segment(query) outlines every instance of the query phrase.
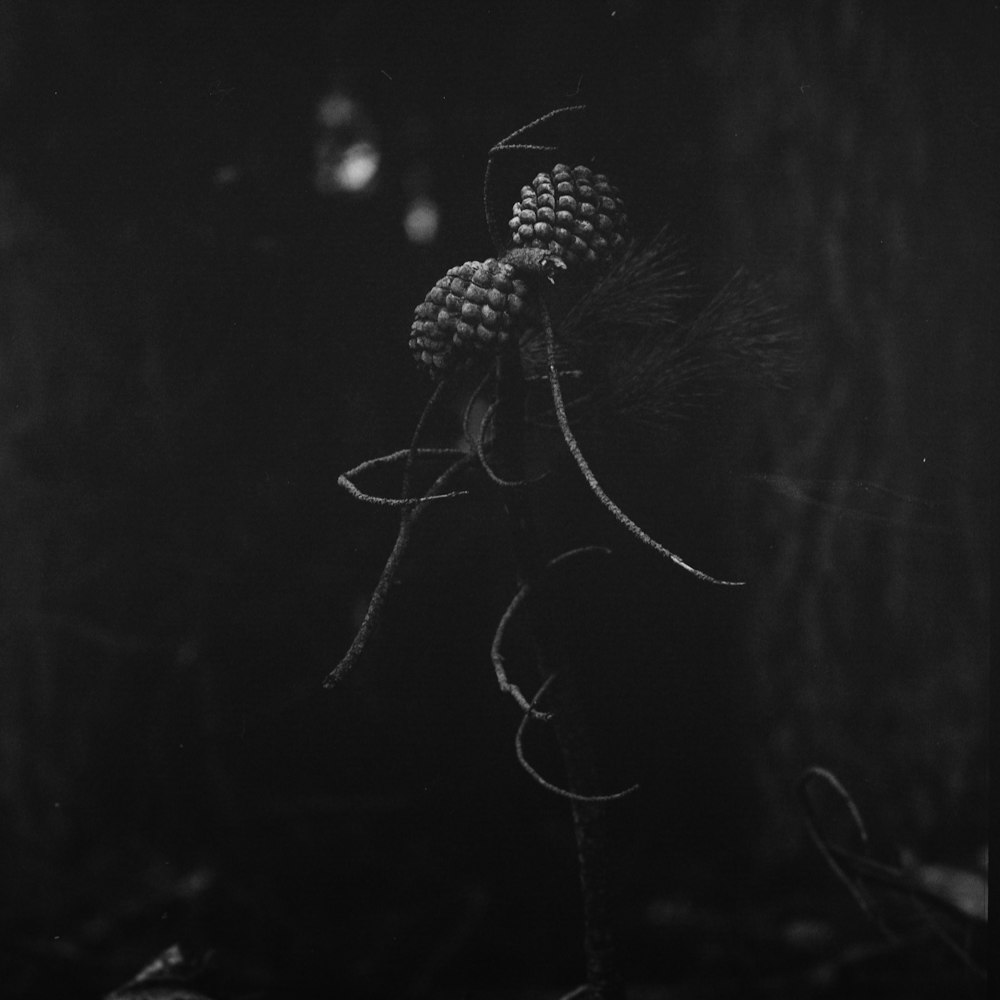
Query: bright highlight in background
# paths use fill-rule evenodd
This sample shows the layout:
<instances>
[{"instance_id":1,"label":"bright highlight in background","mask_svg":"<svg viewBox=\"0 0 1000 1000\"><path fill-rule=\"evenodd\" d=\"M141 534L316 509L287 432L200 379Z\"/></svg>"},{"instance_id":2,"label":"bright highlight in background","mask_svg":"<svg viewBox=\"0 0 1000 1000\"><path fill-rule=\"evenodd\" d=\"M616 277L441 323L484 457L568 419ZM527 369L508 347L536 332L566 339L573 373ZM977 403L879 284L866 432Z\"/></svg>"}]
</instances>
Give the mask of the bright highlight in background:
<instances>
[{"instance_id":1,"label":"bright highlight in background","mask_svg":"<svg viewBox=\"0 0 1000 1000\"><path fill-rule=\"evenodd\" d=\"M332 188L355 193L362 192L372 185L378 173L380 161L379 151L370 142L357 142L345 149L339 161L331 165L333 173L332 179Z\"/></svg>"},{"instance_id":2,"label":"bright highlight in background","mask_svg":"<svg viewBox=\"0 0 1000 1000\"><path fill-rule=\"evenodd\" d=\"M314 149L315 167L314 184L318 193L326 195L357 195L370 193L377 180L381 159L374 128L360 103L347 94L337 91L329 94L320 101L317 108L316 121L319 130Z\"/></svg>"},{"instance_id":3,"label":"bright highlight in background","mask_svg":"<svg viewBox=\"0 0 1000 1000\"><path fill-rule=\"evenodd\" d=\"M432 243L438 234L440 223L440 211L438 205L432 200L423 196L418 196L410 201L405 214L403 223L406 234L409 240L414 243L424 245Z\"/></svg>"}]
</instances>

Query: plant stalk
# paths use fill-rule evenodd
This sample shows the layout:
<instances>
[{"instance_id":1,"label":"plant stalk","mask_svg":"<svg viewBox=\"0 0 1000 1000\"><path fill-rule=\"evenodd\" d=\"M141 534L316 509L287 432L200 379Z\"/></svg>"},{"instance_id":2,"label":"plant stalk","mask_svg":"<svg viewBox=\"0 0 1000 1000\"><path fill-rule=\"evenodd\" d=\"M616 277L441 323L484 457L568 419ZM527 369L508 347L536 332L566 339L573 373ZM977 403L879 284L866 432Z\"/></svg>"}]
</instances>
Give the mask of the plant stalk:
<instances>
[{"instance_id":1,"label":"plant stalk","mask_svg":"<svg viewBox=\"0 0 1000 1000\"><path fill-rule=\"evenodd\" d=\"M625 992L614 945L614 911L609 834L609 803L573 800L572 807L583 907L587 983L589 1000L624 1000ZM566 627L567 608L556 605L551 616L538 614L537 601L528 601L525 610L530 645L543 682L555 675L553 696L556 700L552 722L566 771L570 791L585 796L601 793L600 771L594 750L595 742L578 671L569 662L559 640L559 627ZM525 386L517 343L512 343L498 356L497 407L495 427L495 456L501 475L512 481L524 481ZM504 501L510 524L519 585L529 587L541 582L544 563L535 516L522 486L506 488Z\"/></svg>"}]
</instances>

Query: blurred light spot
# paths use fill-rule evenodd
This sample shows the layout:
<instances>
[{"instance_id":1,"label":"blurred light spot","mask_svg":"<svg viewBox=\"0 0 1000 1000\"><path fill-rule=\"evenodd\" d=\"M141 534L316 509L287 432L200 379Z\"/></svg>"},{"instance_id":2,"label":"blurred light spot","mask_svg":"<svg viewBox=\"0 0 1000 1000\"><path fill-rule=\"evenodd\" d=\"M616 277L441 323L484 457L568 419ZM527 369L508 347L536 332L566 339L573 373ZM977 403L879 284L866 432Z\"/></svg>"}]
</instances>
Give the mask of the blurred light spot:
<instances>
[{"instance_id":1,"label":"blurred light spot","mask_svg":"<svg viewBox=\"0 0 1000 1000\"><path fill-rule=\"evenodd\" d=\"M360 141L341 149L332 143L321 144L317 151L315 185L320 194L359 194L368 192L374 185L380 165L380 152L371 142Z\"/></svg>"},{"instance_id":2,"label":"blurred light spot","mask_svg":"<svg viewBox=\"0 0 1000 1000\"><path fill-rule=\"evenodd\" d=\"M378 175L381 157L375 129L360 103L342 91L333 91L321 99L317 107L316 119L319 132L315 145L315 166L314 183L318 192L325 195L353 195L369 193L373 189Z\"/></svg>"},{"instance_id":3,"label":"blurred light spot","mask_svg":"<svg viewBox=\"0 0 1000 1000\"><path fill-rule=\"evenodd\" d=\"M404 218L404 229L409 240L414 243L425 245L432 243L435 239L438 233L440 225L440 211L437 204L427 197L419 196L409 201Z\"/></svg>"},{"instance_id":4,"label":"blurred light spot","mask_svg":"<svg viewBox=\"0 0 1000 1000\"><path fill-rule=\"evenodd\" d=\"M359 142L348 147L345 151L336 171L336 178L342 188L346 191L362 192L373 183L379 169L380 155L377 149L369 142Z\"/></svg>"},{"instance_id":5,"label":"blurred light spot","mask_svg":"<svg viewBox=\"0 0 1000 1000\"><path fill-rule=\"evenodd\" d=\"M988 919L988 881L986 873L965 870L943 865L923 865L916 870L917 879L929 892L949 902L955 907L973 918L984 920Z\"/></svg>"}]
</instances>

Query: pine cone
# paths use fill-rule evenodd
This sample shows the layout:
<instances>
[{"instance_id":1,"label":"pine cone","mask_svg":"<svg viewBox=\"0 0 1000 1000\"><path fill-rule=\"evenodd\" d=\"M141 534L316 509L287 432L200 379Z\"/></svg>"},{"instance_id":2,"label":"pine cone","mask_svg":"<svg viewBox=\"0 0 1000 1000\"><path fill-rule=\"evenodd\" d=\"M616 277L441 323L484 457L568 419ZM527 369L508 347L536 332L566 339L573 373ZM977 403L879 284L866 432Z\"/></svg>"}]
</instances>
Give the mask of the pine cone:
<instances>
[{"instance_id":1,"label":"pine cone","mask_svg":"<svg viewBox=\"0 0 1000 1000\"><path fill-rule=\"evenodd\" d=\"M461 363L477 351L494 351L525 329L529 321L528 285L515 275L514 267L492 258L482 262L468 262L450 269L427 294L424 301L416 308L409 344L416 360L427 367L432 375Z\"/></svg>"},{"instance_id":2,"label":"pine cone","mask_svg":"<svg viewBox=\"0 0 1000 1000\"><path fill-rule=\"evenodd\" d=\"M592 267L607 264L625 249L628 231L624 204L617 190L603 174L595 174L585 166L572 167L558 163L550 173L539 173L530 185L522 188L520 201L515 204L509 226L513 233L513 244L518 247L543 249L562 259L571 267L579 263Z\"/></svg>"}]
</instances>

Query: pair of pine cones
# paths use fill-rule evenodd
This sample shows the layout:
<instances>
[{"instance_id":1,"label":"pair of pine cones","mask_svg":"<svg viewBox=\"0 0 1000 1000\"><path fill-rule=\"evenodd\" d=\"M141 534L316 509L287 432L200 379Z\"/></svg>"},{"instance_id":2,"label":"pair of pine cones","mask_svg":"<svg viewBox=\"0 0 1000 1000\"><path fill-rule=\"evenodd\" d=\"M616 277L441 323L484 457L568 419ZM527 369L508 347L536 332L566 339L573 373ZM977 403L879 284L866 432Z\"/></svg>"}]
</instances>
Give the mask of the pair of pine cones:
<instances>
[{"instance_id":1,"label":"pair of pine cones","mask_svg":"<svg viewBox=\"0 0 1000 1000\"><path fill-rule=\"evenodd\" d=\"M548 173L538 173L531 183L523 187L508 225L512 233L510 252L501 257L465 263L451 269L436 283L416 310L408 343L416 361L434 377L454 369L483 352L494 354L513 337L518 339L531 327L534 315L530 285L519 266L517 251L539 251L566 270L593 274L613 263L627 243L627 218L621 197L603 174L595 174L587 167L558 164Z\"/></svg>"}]
</instances>

